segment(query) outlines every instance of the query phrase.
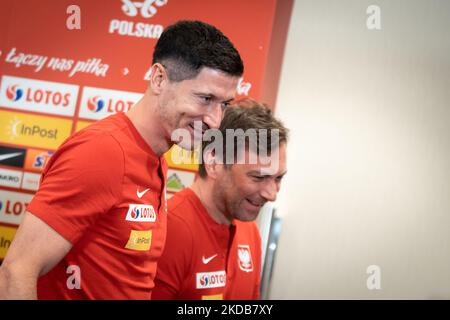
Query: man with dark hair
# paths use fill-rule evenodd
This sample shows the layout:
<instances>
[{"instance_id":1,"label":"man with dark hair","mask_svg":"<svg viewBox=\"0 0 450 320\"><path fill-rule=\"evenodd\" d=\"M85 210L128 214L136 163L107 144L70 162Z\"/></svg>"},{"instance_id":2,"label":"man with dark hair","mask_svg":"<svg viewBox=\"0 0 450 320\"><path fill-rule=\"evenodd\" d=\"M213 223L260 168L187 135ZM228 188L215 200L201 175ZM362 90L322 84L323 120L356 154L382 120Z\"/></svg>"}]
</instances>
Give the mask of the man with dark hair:
<instances>
[{"instance_id":1,"label":"man with dark hair","mask_svg":"<svg viewBox=\"0 0 450 320\"><path fill-rule=\"evenodd\" d=\"M219 127L224 109L234 97L238 81L243 72L243 65L239 54L230 41L215 27L198 21L181 21L167 28L156 45L148 88L140 101L126 114L116 114L98 122L77 133L64 142L49 161L42 176L40 188L31 202L0 270L0 298L32 299L37 297L41 299L151 299L157 263L163 249L166 235L166 218L165 193L166 167L163 155L173 144L182 142L171 138L174 130L184 129L193 137L195 132ZM202 124L198 130L194 122ZM193 147L183 142L182 147Z\"/></svg>"},{"instance_id":2,"label":"man with dark hair","mask_svg":"<svg viewBox=\"0 0 450 320\"><path fill-rule=\"evenodd\" d=\"M203 160L200 165L199 176L191 187L178 192L168 202L168 213L166 245L159 262L152 299L259 299L259 293L261 262L261 240L255 220L262 206L268 201L275 201L282 179L286 172L286 147L288 131L279 120L275 119L269 109L251 100L245 100L226 110L219 131L224 142L223 148L210 148L219 138L203 145ZM233 150L231 157L235 164L225 162L229 150ZM258 133L252 145L252 135L241 135L250 131ZM230 136L230 131L242 133ZM240 137L244 140L244 144L239 144ZM253 156L256 161L249 161Z\"/></svg>"}]
</instances>

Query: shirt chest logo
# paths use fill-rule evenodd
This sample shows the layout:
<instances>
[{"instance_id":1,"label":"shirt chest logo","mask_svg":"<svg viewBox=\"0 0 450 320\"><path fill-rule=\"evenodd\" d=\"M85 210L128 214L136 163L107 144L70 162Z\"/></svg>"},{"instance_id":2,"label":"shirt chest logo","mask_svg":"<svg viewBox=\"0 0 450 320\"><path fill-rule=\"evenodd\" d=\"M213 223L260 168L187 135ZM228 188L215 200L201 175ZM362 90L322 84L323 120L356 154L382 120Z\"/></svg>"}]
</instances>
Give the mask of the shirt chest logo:
<instances>
[{"instance_id":1,"label":"shirt chest logo","mask_svg":"<svg viewBox=\"0 0 450 320\"><path fill-rule=\"evenodd\" d=\"M220 287L225 287L226 283L226 274L224 270L221 271L209 272L196 273L196 288L199 289L215 288Z\"/></svg>"},{"instance_id":2,"label":"shirt chest logo","mask_svg":"<svg viewBox=\"0 0 450 320\"><path fill-rule=\"evenodd\" d=\"M155 222L156 220L156 213L152 205L140 204L129 204L129 208L126 217L127 222L128 221L139 222Z\"/></svg>"},{"instance_id":3,"label":"shirt chest logo","mask_svg":"<svg viewBox=\"0 0 450 320\"><path fill-rule=\"evenodd\" d=\"M202 256L202 260L203 264L207 264L217 256L217 254L216 254L214 255L213 255L207 258L204 257L206 256Z\"/></svg>"},{"instance_id":4,"label":"shirt chest logo","mask_svg":"<svg viewBox=\"0 0 450 320\"><path fill-rule=\"evenodd\" d=\"M253 270L253 266L250 248L248 245L238 245L238 261L239 267L242 271L247 272L252 272Z\"/></svg>"},{"instance_id":5,"label":"shirt chest logo","mask_svg":"<svg viewBox=\"0 0 450 320\"><path fill-rule=\"evenodd\" d=\"M131 250L140 251L146 251L150 250L152 237L152 230L146 231L131 230L129 239L125 247L126 248Z\"/></svg>"},{"instance_id":6,"label":"shirt chest logo","mask_svg":"<svg viewBox=\"0 0 450 320\"><path fill-rule=\"evenodd\" d=\"M136 194L139 199L141 199L145 194L146 193L151 189L146 189L140 192L139 189L139 187L136 191Z\"/></svg>"}]
</instances>

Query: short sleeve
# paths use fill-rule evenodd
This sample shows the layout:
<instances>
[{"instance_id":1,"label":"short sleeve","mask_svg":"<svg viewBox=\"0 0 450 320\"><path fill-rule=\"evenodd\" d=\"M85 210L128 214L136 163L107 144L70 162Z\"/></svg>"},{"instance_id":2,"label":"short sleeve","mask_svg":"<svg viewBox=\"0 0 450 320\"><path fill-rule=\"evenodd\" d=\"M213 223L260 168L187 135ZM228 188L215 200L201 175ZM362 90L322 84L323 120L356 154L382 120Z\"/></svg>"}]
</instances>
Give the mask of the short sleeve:
<instances>
[{"instance_id":1,"label":"short sleeve","mask_svg":"<svg viewBox=\"0 0 450 320\"><path fill-rule=\"evenodd\" d=\"M190 273L192 252L193 250L193 237L186 222L169 211L167 223L167 233L165 246L162 255L158 261L157 271L155 281L155 287L152 292L152 299L157 300L171 300L176 299L182 291L187 277Z\"/></svg>"},{"instance_id":2,"label":"short sleeve","mask_svg":"<svg viewBox=\"0 0 450 320\"><path fill-rule=\"evenodd\" d=\"M40 187L28 207L28 211L42 220L74 245L88 229L94 225L99 216L109 211L117 201L121 194L124 171L124 154L120 145L112 136L87 130L77 134L64 143L51 158L42 175Z\"/></svg>"}]
</instances>

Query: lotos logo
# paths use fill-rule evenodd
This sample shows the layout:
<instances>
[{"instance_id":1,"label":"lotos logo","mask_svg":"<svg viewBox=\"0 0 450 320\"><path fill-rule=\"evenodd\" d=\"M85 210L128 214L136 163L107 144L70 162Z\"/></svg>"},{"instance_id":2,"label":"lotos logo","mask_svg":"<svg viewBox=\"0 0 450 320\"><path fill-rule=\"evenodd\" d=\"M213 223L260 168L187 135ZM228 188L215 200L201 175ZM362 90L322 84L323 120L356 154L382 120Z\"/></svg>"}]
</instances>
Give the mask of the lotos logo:
<instances>
[{"instance_id":1,"label":"lotos logo","mask_svg":"<svg viewBox=\"0 0 450 320\"><path fill-rule=\"evenodd\" d=\"M0 105L22 111L27 111L72 117L74 115L78 92L78 86L68 84L23 78L7 76L2 76L2 85L0 89Z\"/></svg>"},{"instance_id":2,"label":"lotos logo","mask_svg":"<svg viewBox=\"0 0 450 320\"><path fill-rule=\"evenodd\" d=\"M99 97L100 96L90 97L87 103L88 105L88 109L94 112L98 112L102 110L105 104L104 100L103 100Z\"/></svg>"},{"instance_id":3,"label":"lotos logo","mask_svg":"<svg viewBox=\"0 0 450 320\"><path fill-rule=\"evenodd\" d=\"M0 223L6 223L16 225L20 224L22 218L26 211L28 204L32 200L32 195L15 192L6 191L2 190L0 197Z\"/></svg>"},{"instance_id":4,"label":"lotos logo","mask_svg":"<svg viewBox=\"0 0 450 320\"><path fill-rule=\"evenodd\" d=\"M206 272L202 273L197 273L196 276L196 288L199 289L214 288L221 287L225 287L226 283L226 275L225 271L221 270L223 271Z\"/></svg>"},{"instance_id":5,"label":"lotos logo","mask_svg":"<svg viewBox=\"0 0 450 320\"><path fill-rule=\"evenodd\" d=\"M106 110L109 114L113 114L119 112L127 112L133 105L135 101L129 101L121 99L113 99L111 98L106 100L102 99L98 96L94 96L96 97L89 98L87 104L88 109L96 113L99 112L106 106L105 112Z\"/></svg>"},{"instance_id":6,"label":"lotos logo","mask_svg":"<svg viewBox=\"0 0 450 320\"><path fill-rule=\"evenodd\" d=\"M142 222L155 222L156 220L156 213L152 205L130 204L129 207L126 218L127 221Z\"/></svg>"},{"instance_id":7,"label":"lotos logo","mask_svg":"<svg viewBox=\"0 0 450 320\"><path fill-rule=\"evenodd\" d=\"M9 85L6 91L6 95L8 99L14 101L18 101L23 95L23 90L19 88L18 89L18 85Z\"/></svg>"},{"instance_id":8,"label":"lotos logo","mask_svg":"<svg viewBox=\"0 0 450 320\"><path fill-rule=\"evenodd\" d=\"M238 245L238 261L239 267L242 271L249 272L253 271L252 257L251 256L250 247L247 245Z\"/></svg>"},{"instance_id":9,"label":"lotos logo","mask_svg":"<svg viewBox=\"0 0 450 320\"><path fill-rule=\"evenodd\" d=\"M208 285L208 277L205 275L203 275L200 279L200 285L203 286L203 287Z\"/></svg>"},{"instance_id":10,"label":"lotos logo","mask_svg":"<svg viewBox=\"0 0 450 320\"><path fill-rule=\"evenodd\" d=\"M59 106L63 107L67 107L69 104L71 96L70 93L63 93L58 91L50 90L44 90L32 88L27 88L26 93L25 101L27 102L39 104L49 105L53 107L57 107Z\"/></svg>"},{"instance_id":11,"label":"lotos logo","mask_svg":"<svg viewBox=\"0 0 450 320\"><path fill-rule=\"evenodd\" d=\"M28 203L19 201L13 201L7 200L5 203L4 209L4 214L17 216L21 215L25 212L26 208L28 205ZM3 207L3 202L2 204L0 200L0 211Z\"/></svg>"},{"instance_id":12,"label":"lotos logo","mask_svg":"<svg viewBox=\"0 0 450 320\"><path fill-rule=\"evenodd\" d=\"M121 8L124 13L132 18L138 14L138 9L140 9L139 12L143 18L150 18L158 12L157 7L161 7L167 4L169 0L150 0L140 1L122 0L123 4Z\"/></svg>"},{"instance_id":13,"label":"lotos logo","mask_svg":"<svg viewBox=\"0 0 450 320\"><path fill-rule=\"evenodd\" d=\"M137 207L133 208L133 209L131 213L131 218L134 220L138 218L140 214L140 209Z\"/></svg>"},{"instance_id":14,"label":"lotos logo","mask_svg":"<svg viewBox=\"0 0 450 320\"><path fill-rule=\"evenodd\" d=\"M90 87L84 87L80 106L79 117L90 120L99 120L113 114L120 112L126 112L131 109L134 104L142 97L142 94L131 92Z\"/></svg>"}]
</instances>

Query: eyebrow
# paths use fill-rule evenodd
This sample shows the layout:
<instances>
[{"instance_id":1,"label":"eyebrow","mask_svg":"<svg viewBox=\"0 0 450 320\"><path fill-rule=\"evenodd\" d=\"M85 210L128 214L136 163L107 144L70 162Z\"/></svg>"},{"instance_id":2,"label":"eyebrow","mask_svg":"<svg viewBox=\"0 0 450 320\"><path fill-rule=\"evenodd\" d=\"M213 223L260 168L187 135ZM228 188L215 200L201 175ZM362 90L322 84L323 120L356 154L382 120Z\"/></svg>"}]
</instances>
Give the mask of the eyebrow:
<instances>
[{"instance_id":1,"label":"eyebrow","mask_svg":"<svg viewBox=\"0 0 450 320\"><path fill-rule=\"evenodd\" d=\"M274 176L276 175L262 174L259 172L261 171L253 170L248 172L248 175L252 175L256 174L260 176ZM287 170L282 173L278 175L275 176L279 177L283 177L287 172Z\"/></svg>"},{"instance_id":2,"label":"eyebrow","mask_svg":"<svg viewBox=\"0 0 450 320\"><path fill-rule=\"evenodd\" d=\"M211 93L194 92L193 93L194 95L199 96L207 96L215 100L219 100L217 96ZM232 97L222 101L223 102L228 103L234 100L236 98Z\"/></svg>"}]
</instances>

